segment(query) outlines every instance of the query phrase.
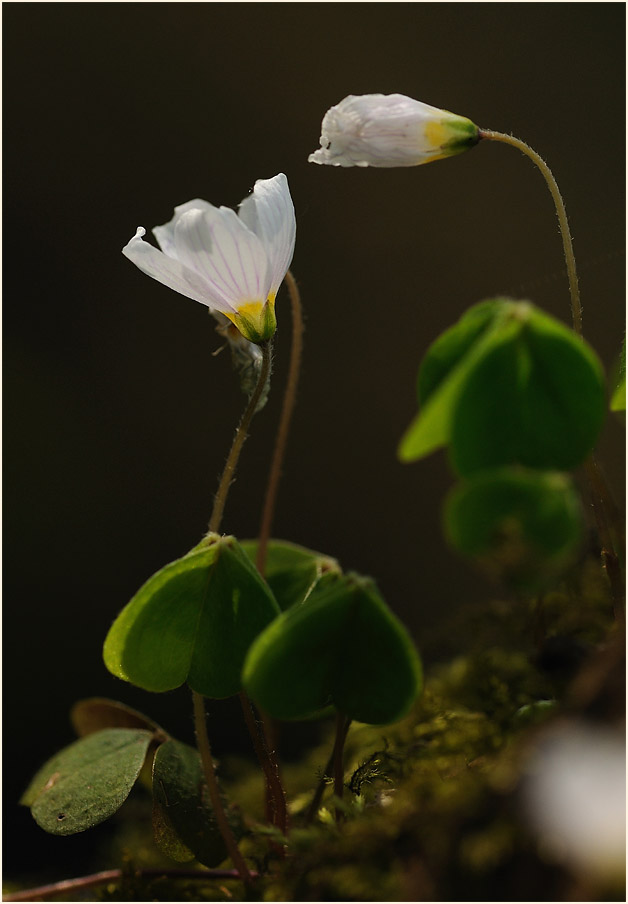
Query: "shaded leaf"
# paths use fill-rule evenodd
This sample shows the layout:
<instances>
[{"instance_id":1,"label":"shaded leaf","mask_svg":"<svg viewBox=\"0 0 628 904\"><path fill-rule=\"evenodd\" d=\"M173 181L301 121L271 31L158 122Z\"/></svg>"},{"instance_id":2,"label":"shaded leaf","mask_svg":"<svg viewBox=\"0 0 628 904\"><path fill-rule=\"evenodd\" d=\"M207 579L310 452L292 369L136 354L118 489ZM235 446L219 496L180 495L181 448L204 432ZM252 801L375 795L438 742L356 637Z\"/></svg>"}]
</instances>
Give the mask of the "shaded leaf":
<instances>
[{"instance_id":1,"label":"shaded leaf","mask_svg":"<svg viewBox=\"0 0 628 904\"><path fill-rule=\"evenodd\" d=\"M301 603L323 575L330 573L340 573L340 567L335 559L286 541L271 540L268 545L264 577L271 589L282 612L296 603ZM258 545L256 540L241 541L241 546L251 561L255 563Z\"/></svg>"},{"instance_id":2,"label":"shaded leaf","mask_svg":"<svg viewBox=\"0 0 628 904\"><path fill-rule=\"evenodd\" d=\"M21 798L20 803L30 807L34 818L41 828L55 835L68 835L80 832L100 823L117 811L126 799L140 772L152 735L150 731L114 728L92 734L75 742L51 758L38 772Z\"/></svg>"},{"instance_id":3,"label":"shaded leaf","mask_svg":"<svg viewBox=\"0 0 628 904\"><path fill-rule=\"evenodd\" d=\"M136 728L143 729L166 736L166 732L156 723L148 717L120 702L104 698L93 697L78 701L73 706L70 713L71 723L77 735L83 737L106 728Z\"/></svg>"},{"instance_id":4,"label":"shaded leaf","mask_svg":"<svg viewBox=\"0 0 628 904\"><path fill-rule=\"evenodd\" d=\"M279 719L302 719L331 704L354 720L378 724L395 721L408 711L421 688L421 667L419 657L406 631L390 611L369 579L351 575L326 582L312 593L305 602L286 611L260 635L247 656L243 679L246 690L262 709Z\"/></svg>"},{"instance_id":5,"label":"shaded leaf","mask_svg":"<svg viewBox=\"0 0 628 904\"><path fill-rule=\"evenodd\" d=\"M569 478L564 474L529 471L517 467L479 473L459 485L449 495L444 506L444 526L447 539L462 554L476 559L496 577L516 586L534 589L553 577L572 561L582 539L582 513L578 497Z\"/></svg>"},{"instance_id":6,"label":"shaded leaf","mask_svg":"<svg viewBox=\"0 0 628 904\"><path fill-rule=\"evenodd\" d=\"M213 534L184 557L164 567L145 584L117 618L106 637L103 654L106 667L115 675L147 690L164 691L176 688L186 681L192 689L207 697L229 697L241 690L241 667L251 642L280 611L270 591L234 538Z\"/></svg>"},{"instance_id":7,"label":"shaded leaf","mask_svg":"<svg viewBox=\"0 0 628 904\"><path fill-rule=\"evenodd\" d=\"M155 755L153 766L153 826L156 843L162 851L176 861L185 862L194 859L209 867L215 867L227 858L227 852L212 809L204 782L199 753L193 748L178 741L170 740L160 746ZM238 835L239 822L232 826Z\"/></svg>"}]
</instances>

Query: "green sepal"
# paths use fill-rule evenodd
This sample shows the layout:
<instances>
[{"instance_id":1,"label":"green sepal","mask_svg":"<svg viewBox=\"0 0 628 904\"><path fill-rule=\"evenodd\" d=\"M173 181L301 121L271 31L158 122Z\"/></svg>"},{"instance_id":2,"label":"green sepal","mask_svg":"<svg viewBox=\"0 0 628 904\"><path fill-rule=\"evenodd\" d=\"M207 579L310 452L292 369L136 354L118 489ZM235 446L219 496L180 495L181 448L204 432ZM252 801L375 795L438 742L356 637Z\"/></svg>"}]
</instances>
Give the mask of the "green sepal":
<instances>
[{"instance_id":1,"label":"green sepal","mask_svg":"<svg viewBox=\"0 0 628 904\"><path fill-rule=\"evenodd\" d=\"M199 753L193 748L176 740L169 740L159 747L153 760L153 827L156 844L166 854L177 862L187 862L194 859L209 867L217 867L228 855L209 798L203 776ZM233 830L237 836L241 834L241 822L227 810Z\"/></svg>"},{"instance_id":2,"label":"green sepal","mask_svg":"<svg viewBox=\"0 0 628 904\"><path fill-rule=\"evenodd\" d=\"M513 467L477 473L453 489L445 501L443 517L445 535L453 547L464 556L474 558L493 576L517 588L534 590L553 579L575 558L582 540L583 520L579 498L568 476L561 473L532 471Z\"/></svg>"},{"instance_id":3,"label":"green sepal","mask_svg":"<svg viewBox=\"0 0 628 904\"><path fill-rule=\"evenodd\" d=\"M384 724L397 720L407 713L421 690L422 674L420 659L406 630L390 611L371 580L354 575L335 576L314 590L304 603L287 610L261 634L250 650L245 663L243 681L246 691L264 711L277 718L287 720L307 718L331 704L354 720L375 724Z\"/></svg>"},{"instance_id":4,"label":"green sepal","mask_svg":"<svg viewBox=\"0 0 628 904\"><path fill-rule=\"evenodd\" d=\"M254 638L278 615L280 610L269 589L234 538L211 534L188 554L161 569L142 587L114 622L105 641L103 655L106 666L114 675L150 691L161 692L173 689L187 682L192 689L207 697L223 698L237 694L241 689L241 669L247 651Z\"/></svg>"},{"instance_id":5,"label":"green sepal","mask_svg":"<svg viewBox=\"0 0 628 904\"><path fill-rule=\"evenodd\" d=\"M112 728L94 733L73 743L51 758L37 773L20 799L20 803L29 807L35 820L45 831L57 835L68 835L78 833L102 822L118 810L127 798L139 774L153 736L151 732L139 729Z\"/></svg>"},{"instance_id":6,"label":"green sepal","mask_svg":"<svg viewBox=\"0 0 628 904\"><path fill-rule=\"evenodd\" d=\"M269 540L264 575L281 610L283 611L304 600L324 575L341 572L340 567L335 559L320 553L283 540ZM258 545L258 540L241 541L242 548L253 563L255 563Z\"/></svg>"}]
</instances>

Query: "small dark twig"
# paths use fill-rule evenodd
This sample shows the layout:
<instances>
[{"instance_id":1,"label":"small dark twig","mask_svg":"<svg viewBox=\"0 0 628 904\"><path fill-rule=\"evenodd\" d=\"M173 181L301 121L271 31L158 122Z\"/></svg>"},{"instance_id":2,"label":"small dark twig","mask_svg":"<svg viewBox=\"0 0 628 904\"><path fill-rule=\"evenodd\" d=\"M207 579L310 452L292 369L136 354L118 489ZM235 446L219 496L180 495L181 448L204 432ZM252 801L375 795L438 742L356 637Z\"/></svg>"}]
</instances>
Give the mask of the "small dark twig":
<instances>
[{"instance_id":1,"label":"small dark twig","mask_svg":"<svg viewBox=\"0 0 628 904\"><path fill-rule=\"evenodd\" d=\"M126 873L121 869L112 869L77 878L62 881L2 896L4 902L32 901L38 901L67 892L71 893L80 890L108 883L119 882ZM177 869L140 869L133 872L134 877L140 879L168 878L177 879L185 879L204 882L215 880L240 879L238 871L234 869L193 870ZM251 878L258 878L259 874L251 871Z\"/></svg>"}]
</instances>

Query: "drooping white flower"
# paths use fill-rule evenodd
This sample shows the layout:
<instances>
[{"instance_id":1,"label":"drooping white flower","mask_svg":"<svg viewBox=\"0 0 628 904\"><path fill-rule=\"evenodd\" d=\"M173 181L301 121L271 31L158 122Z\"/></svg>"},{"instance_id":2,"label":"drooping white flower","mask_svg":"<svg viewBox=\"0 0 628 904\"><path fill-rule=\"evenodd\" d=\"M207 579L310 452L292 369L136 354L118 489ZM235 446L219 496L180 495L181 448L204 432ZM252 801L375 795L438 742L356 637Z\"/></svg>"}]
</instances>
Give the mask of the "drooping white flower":
<instances>
[{"instance_id":1,"label":"drooping white flower","mask_svg":"<svg viewBox=\"0 0 628 904\"><path fill-rule=\"evenodd\" d=\"M242 201L237 214L231 208L217 207L198 198L176 207L171 221L152 230L161 250L142 240L147 230L139 226L136 234L123 249L123 253L143 272L183 295L205 304L212 312L219 312L229 319L248 341L260 343L271 337L276 328L275 297L292 259L296 232L295 216L286 176L282 173L270 179L257 181L252 194Z\"/></svg>"},{"instance_id":2,"label":"drooping white flower","mask_svg":"<svg viewBox=\"0 0 628 904\"><path fill-rule=\"evenodd\" d=\"M321 148L308 156L309 162L347 167L352 166L397 167L418 165L460 153L476 144L479 139L479 128L468 119L399 94L386 95L372 94L359 96L350 95L328 110L322 121Z\"/></svg>"}]
</instances>

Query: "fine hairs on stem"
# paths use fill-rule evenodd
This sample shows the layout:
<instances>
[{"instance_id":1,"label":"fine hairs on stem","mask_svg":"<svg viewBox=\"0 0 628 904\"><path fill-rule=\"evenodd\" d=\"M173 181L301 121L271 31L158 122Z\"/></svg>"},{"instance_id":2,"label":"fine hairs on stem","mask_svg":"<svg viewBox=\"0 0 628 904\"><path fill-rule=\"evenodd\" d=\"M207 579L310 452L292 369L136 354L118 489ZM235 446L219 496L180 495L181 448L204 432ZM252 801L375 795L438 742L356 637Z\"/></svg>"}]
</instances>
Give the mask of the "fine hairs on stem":
<instances>
[{"instance_id":1,"label":"fine hairs on stem","mask_svg":"<svg viewBox=\"0 0 628 904\"><path fill-rule=\"evenodd\" d=\"M583 336L582 319L582 312L574 252L565 205L556 181L549 167L537 152L520 139L510 135L491 130L481 129L479 135L481 139L497 141L510 145L518 149L531 159L543 175L554 202L559 223L570 289L572 318L574 330L579 336Z\"/></svg>"},{"instance_id":2,"label":"fine hairs on stem","mask_svg":"<svg viewBox=\"0 0 628 904\"><path fill-rule=\"evenodd\" d=\"M192 691L196 737L204 774L217 822L230 857L243 881L249 885L252 881L252 877L240 852L237 843L227 819L220 795L207 731L204 698L199 694ZM247 437L248 431L269 374L271 355L271 343L267 342L261 346L263 355L257 385L249 400L235 435L218 487L209 524L209 533L217 532L220 526L228 493L232 482L243 445Z\"/></svg>"},{"instance_id":3,"label":"fine hairs on stem","mask_svg":"<svg viewBox=\"0 0 628 904\"><path fill-rule=\"evenodd\" d=\"M585 466L593 511L602 547L602 563L608 577L616 619L623 618L625 600L622 587L621 572L610 525L612 520L612 495L592 454ZM583 338L582 312L574 252L565 205L555 179L549 167L536 151L524 142L513 136L491 130L481 129L479 133L480 138L505 143L518 149L531 159L543 175L553 199L559 223L569 283L573 329L579 337Z\"/></svg>"}]
</instances>

